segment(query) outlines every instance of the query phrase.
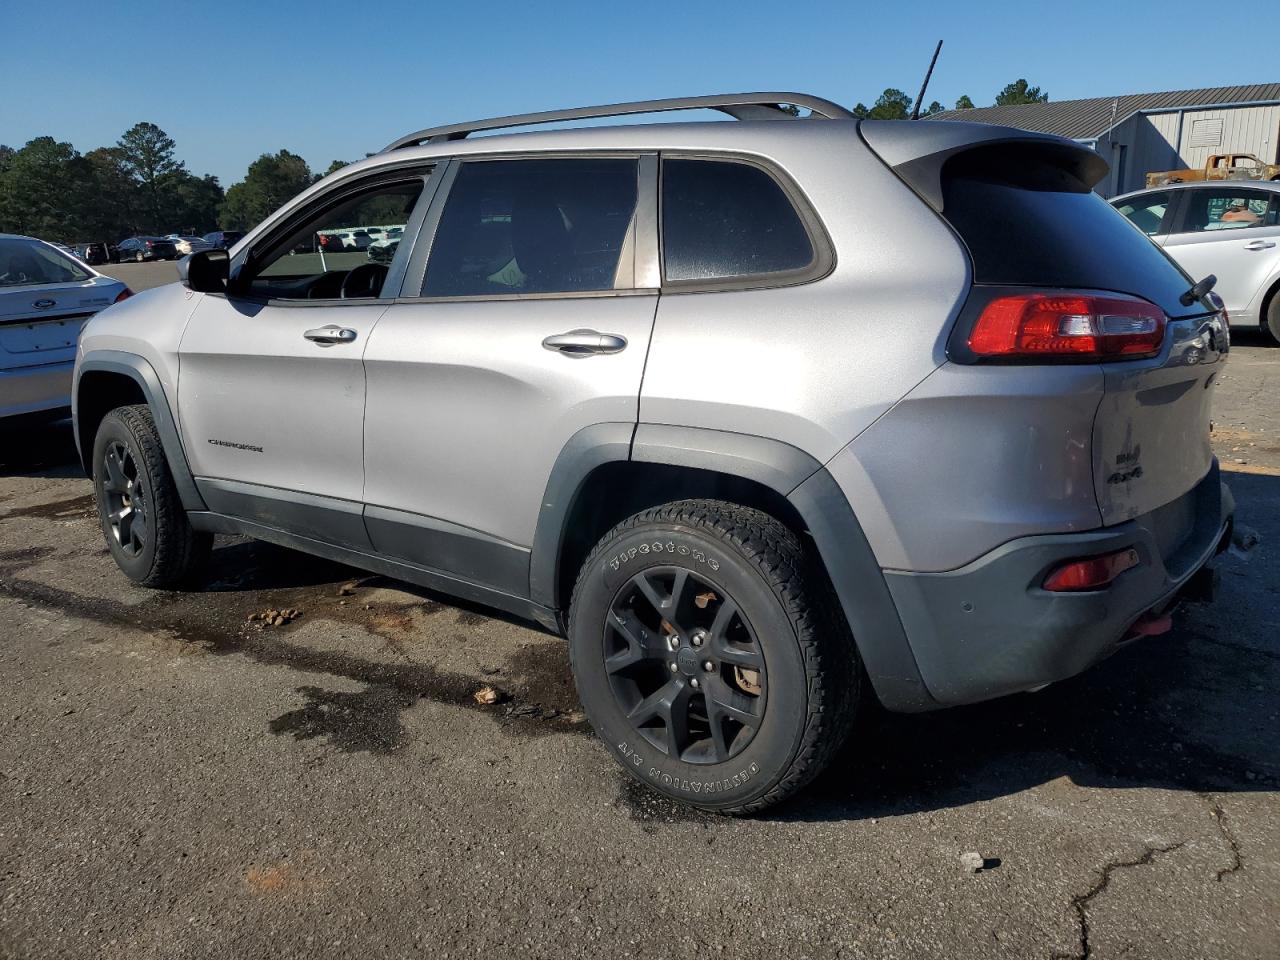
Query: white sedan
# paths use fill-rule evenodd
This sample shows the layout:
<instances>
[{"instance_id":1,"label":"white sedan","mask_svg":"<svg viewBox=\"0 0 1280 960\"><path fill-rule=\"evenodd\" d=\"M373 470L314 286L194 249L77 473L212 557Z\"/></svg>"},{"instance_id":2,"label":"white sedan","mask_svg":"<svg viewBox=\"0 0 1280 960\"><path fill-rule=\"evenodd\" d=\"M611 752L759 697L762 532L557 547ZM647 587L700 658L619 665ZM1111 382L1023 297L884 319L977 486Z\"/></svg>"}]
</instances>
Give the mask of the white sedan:
<instances>
[{"instance_id":1,"label":"white sedan","mask_svg":"<svg viewBox=\"0 0 1280 960\"><path fill-rule=\"evenodd\" d=\"M1122 195L1111 200L1111 204L1161 247L1196 281L1212 273L1218 278L1214 290L1225 302L1232 326L1263 328L1280 342L1280 181L1218 181L1177 184Z\"/></svg>"},{"instance_id":2,"label":"white sedan","mask_svg":"<svg viewBox=\"0 0 1280 960\"><path fill-rule=\"evenodd\" d=\"M94 313L132 295L125 283L101 274L48 243L28 237L0 234L0 419L25 415L57 416L69 411L73 368L80 329Z\"/></svg>"},{"instance_id":3,"label":"white sedan","mask_svg":"<svg viewBox=\"0 0 1280 960\"><path fill-rule=\"evenodd\" d=\"M212 245L204 239L194 236L179 236L172 238L178 253L184 256L197 252L212 249Z\"/></svg>"}]
</instances>

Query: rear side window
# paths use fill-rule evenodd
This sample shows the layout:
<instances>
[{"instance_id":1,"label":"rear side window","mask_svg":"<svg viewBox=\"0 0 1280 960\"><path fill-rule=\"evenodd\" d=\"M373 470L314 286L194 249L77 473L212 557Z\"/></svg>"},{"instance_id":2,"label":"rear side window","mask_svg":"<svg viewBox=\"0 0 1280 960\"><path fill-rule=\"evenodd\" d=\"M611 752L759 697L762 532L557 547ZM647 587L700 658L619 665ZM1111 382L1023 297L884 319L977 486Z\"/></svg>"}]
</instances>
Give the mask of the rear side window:
<instances>
[{"instance_id":1,"label":"rear side window","mask_svg":"<svg viewBox=\"0 0 1280 960\"><path fill-rule=\"evenodd\" d=\"M739 162L693 159L665 159L662 164L661 213L664 272L667 281L719 281L804 270L814 264L815 252L802 219L781 186L767 172L753 165Z\"/></svg>"},{"instance_id":2,"label":"rear side window","mask_svg":"<svg viewBox=\"0 0 1280 960\"><path fill-rule=\"evenodd\" d=\"M468 162L463 164L451 189L432 246L421 295L431 297L486 296L587 292L613 290L637 202L638 161L634 159L592 158Z\"/></svg>"},{"instance_id":3,"label":"rear side window","mask_svg":"<svg viewBox=\"0 0 1280 960\"><path fill-rule=\"evenodd\" d=\"M1170 316L1187 315L1190 309L1179 304L1179 296L1189 288L1190 280L1159 247L1133 229L1115 209L1067 170L1034 150L1000 146L971 150L949 161L943 171L943 215L969 247L977 283L1099 289L1134 294L1157 304Z\"/></svg>"},{"instance_id":4,"label":"rear side window","mask_svg":"<svg viewBox=\"0 0 1280 960\"><path fill-rule=\"evenodd\" d=\"M1276 214L1280 206L1273 202L1270 192L1252 191L1234 187L1230 188L1194 189L1185 191L1186 199L1179 232L1193 233L1243 229L1262 226L1275 226L1277 222Z\"/></svg>"}]
</instances>

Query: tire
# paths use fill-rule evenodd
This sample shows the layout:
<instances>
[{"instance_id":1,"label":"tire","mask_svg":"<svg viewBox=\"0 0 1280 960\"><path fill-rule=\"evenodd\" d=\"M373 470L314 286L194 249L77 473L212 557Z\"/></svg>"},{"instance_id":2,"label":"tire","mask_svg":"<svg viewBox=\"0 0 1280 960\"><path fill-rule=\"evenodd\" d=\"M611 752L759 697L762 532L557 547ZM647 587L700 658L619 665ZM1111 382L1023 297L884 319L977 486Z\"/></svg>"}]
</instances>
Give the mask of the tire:
<instances>
[{"instance_id":1,"label":"tire","mask_svg":"<svg viewBox=\"0 0 1280 960\"><path fill-rule=\"evenodd\" d=\"M754 813L786 799L820 773L847 739L860 696L861 670L854 643L824 573L793 532L765 512L721 501L688 499L637 513L604 536L583 566L574 590L569 617L570 656L579 697L596 732L628 774L663 795L698 808L732 814Z\"/></svg>"},{"instance_id":2,"label":"tire","mask_svg":"<svg viewBox=\"0 0 1280 960\"><path fill-rule=\"evenodd\" d=\"M1270 334L1272 346L1280 345L1280 288L1271 294L1264 316L1263 328Z\"/></svg>"},{"instance_id":3,"label":"tire","mask_svg":"<svg viewBox=\"0 0 1280 960\"><path fill-rule=\"evenodd\" d=\"M122 571L135 582L147 587L170 588L190 582L203 566L212 548L212 534L193 531L181 503L149 408L143 404L114 408L101 421L93 446L93 487L102 528L110 553Z\"/></svg>"}]
</instances>

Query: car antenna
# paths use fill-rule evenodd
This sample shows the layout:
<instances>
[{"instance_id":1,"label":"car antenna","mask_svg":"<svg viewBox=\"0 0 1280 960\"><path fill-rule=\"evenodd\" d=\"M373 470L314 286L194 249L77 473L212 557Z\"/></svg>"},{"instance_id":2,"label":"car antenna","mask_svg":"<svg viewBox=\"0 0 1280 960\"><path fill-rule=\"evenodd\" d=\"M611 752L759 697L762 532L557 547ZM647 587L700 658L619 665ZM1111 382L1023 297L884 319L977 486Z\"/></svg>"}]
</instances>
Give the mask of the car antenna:
<instances>
[{"instance_id":1,"label":"car antenna","mask_svg":"<svg viewBox=\"0 0 1280 960\"><path fill-rule=\"evenodd\" d=\"M943 42L940 38L938 42L923 81L920 91L913 107L910 119L915 120L919 119L920 107L942 46Z\"/></svg>"}]
</instances>

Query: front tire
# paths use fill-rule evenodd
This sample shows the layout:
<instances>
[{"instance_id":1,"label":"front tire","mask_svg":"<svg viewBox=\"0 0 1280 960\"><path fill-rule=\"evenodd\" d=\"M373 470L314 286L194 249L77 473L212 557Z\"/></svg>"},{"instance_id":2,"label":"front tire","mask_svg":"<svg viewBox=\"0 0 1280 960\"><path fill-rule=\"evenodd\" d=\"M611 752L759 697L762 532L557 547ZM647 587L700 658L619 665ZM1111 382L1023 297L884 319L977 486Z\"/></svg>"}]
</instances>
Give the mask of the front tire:
<instances>
[{"instance_id":1,"label":"front tire","mask_svg":"<svg viewBox=\"0 0 1280 960\"><path fill-rule=\"evenodd\" d=\"M190 581L207 560L212 544L212 534L193 531L180 501L150 409L145 404L116 408L105 416L98 429L93 448L93 484L103 533L112 557L130 579L144 586L160 588L174 587Z\"/></svg>"},{"instance_id":2,"label":"front tire","mask_svg":"<svg viewBox=\"0 0 1280 960\"><path fill-rule=\"evenodd\" d=\"M607 533L584 564L574 591L569 620L570 655L579 696L595 730L627 773L656 791L690 806L727 813L752 813L782 801L816 777L847 738L859 698L860 669L854 644L824 574L793 532L765 512L721 501L695 500L668 504L639 513Z\"/></svg>"}]
</instances>

